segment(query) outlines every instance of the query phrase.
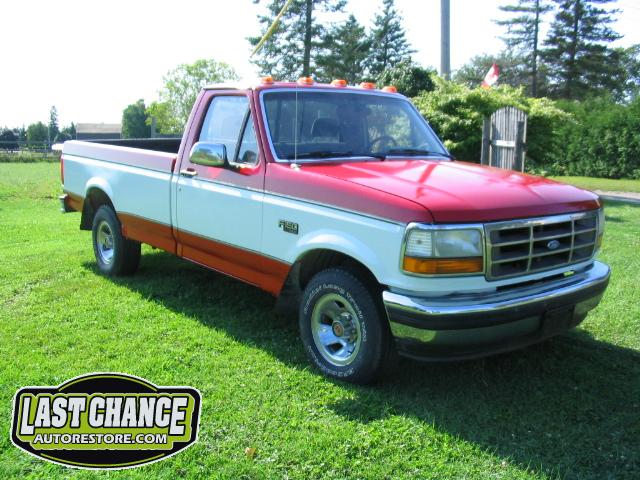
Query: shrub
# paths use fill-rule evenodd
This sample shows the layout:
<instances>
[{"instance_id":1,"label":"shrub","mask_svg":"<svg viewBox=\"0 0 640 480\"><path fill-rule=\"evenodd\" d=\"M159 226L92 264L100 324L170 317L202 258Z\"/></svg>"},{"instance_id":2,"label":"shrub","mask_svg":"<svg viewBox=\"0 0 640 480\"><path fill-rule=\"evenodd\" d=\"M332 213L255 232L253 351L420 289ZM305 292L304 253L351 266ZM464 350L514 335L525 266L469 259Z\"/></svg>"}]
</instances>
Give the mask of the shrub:
<instances>
[{"instance_id":1,"label":"shrub","mask_svg":"<svg viewBox=\"0 0 640 480\"><path fill-rule=\"evenodd\" d=\"M516 88L506 85L491 89L471 88L435 77L435 89L430 92L424 92L413 100L419 110L442 139L449 150L458 158L463 160L479 162L481 151L483 117L490 115L501 107L513 106L529 113L527 135L527 162L530 168L541 168L556 161L560 155L558 151L562 146L561 138L558 134L561 125L567 122L570 115L556 107L553 101L544 98L540 99L527 97L522 87Z\"/></svg>"},{"instance_id":2,"label":"shrub","mask_svg":"<svg viewBox=\"0 0 640 480\"><path fill-rule=\"evenodd\" d=\"M608 98L596 98L581 102L564 102L560 104L564 110L571 112L573 120L561 126L559 134L564 140L564 158L560 157L555 163L561 174L613 178L640 178L640 97L628 105L617 104Z\"/></svg>"}]
</instances>

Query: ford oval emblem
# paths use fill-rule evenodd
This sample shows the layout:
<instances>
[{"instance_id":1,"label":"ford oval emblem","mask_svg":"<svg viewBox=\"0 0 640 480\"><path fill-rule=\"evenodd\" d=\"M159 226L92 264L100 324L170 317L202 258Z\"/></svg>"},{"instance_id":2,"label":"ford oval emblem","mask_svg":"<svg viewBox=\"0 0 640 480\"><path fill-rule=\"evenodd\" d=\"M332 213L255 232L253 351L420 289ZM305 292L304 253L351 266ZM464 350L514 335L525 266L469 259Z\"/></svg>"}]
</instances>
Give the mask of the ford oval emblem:
<instances>
[{"instance_id":1,"label":"ford oval emblem","mask_svg":"<svg viewBox=\"0 0 640 480\"><path fill-rule=\"evenodd\" d=\"M554 239L555 240L550 240L546 245L549 250L555 250L559 248L560 247L560 243L559 241Z\"/></svg>"}]
</instances>

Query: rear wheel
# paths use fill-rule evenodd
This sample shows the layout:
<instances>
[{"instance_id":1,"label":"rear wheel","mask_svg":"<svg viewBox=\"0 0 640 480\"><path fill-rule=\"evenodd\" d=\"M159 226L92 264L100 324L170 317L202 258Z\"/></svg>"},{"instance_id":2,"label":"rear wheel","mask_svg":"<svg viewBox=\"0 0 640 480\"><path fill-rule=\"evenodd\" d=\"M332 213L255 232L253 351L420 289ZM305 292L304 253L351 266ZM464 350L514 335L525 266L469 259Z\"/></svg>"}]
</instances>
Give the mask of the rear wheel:
<instances>
[{"instance_id":1,"label":"rear wheel","mask_svg":"<svg viewBox=\"0 0 640 480\"><path fill-rule=\"evenodd\" d=\"M328 376L356 383L368 383L374 381L383 370L392 348L389 329L375 296L366 285L349 271L341 268L331 268L318 273L309 283L304 291L299 318L301 339L311 361L318 369Z\"/></svg>"},{"instance_id":2,"label":"rear wheel","mask_svg":"<svg viewBox=\"0 0 640 480\"><path fill-rule=\"evenodd\" d=\"M109 276L125 275L134 273L138 267L140 259L140 243L126 238L122 234L121 225L113 209L109 206L103 205L97 211L93 219L92 232L93 247L97 265L101 272Z\"/></svg>"}]
</instances>

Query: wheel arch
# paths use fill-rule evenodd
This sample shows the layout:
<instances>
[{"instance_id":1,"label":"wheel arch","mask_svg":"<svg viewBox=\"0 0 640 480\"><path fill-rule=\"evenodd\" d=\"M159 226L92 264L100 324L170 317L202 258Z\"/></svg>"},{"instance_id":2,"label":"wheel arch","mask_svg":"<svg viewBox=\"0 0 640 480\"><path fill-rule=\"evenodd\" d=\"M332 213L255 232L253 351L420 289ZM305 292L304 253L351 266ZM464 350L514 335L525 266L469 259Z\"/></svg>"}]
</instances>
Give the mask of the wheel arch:
<instances>
[{"instance_id":1,"label":"wheel arch","mask_svg":"<svg viewBox=\"0 0 640 480\"><path fill-rule=\"evenodd\" d=\"M304 290L311 279L318 273L329 268L342 267L354 273L358 278L364 282L365 286L373 291L382 291L383 287L374 274L363 262L351 255L335 249L327 248L314 248L301 253L293 264L281 290L276 306L278 311L286 315L297 315L298 307Z\"/></svg>"},{"instance_id":2,"label":"wheel arch","mask_svg":"<svg viewBox=\"0 0 640 480\"><path fill-rule=\"evenodd\" d=\"M109 205L115 212L115 208L110 196L107 192L109 189L104 185L98 184L88 185L83 205L80 228L82 230L91 230L95 214L101 205Z\"/></svg>"}]
</instances>

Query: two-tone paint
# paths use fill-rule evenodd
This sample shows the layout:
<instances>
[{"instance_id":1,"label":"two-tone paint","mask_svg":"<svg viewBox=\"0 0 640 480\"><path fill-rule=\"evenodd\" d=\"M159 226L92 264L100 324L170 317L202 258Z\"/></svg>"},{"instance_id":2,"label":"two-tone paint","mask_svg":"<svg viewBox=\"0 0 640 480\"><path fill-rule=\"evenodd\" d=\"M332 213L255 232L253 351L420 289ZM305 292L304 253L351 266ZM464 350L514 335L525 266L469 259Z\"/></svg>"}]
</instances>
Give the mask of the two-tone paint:
<instances>
[{"instance_id":1,"label":"two-tone paint","mask_svg":"<svg viewBox=\"0 0 640 480\"><path fill-rule=\"evenodd\" d=\"M291 164L277 161L271 147L260 95L272 89L311 88L327 91L331 86L301 86L284 83L244 89L213 87L202 91L194 106L178 154L173 154L75 141L65 142L62 157L65 172L64 185L69 209L82 210L82 200L97 189L110 199L122 224L124 235L255 285L275 295L279 294L293 264L311 251L322 249L339 252L360 262L390 292L428 296L452 293L492 292L506 285L533 281L563 273L565 268L491 282L482 274L442 279L407 275L399 267L405 229L409 223L484 223L509 219L561 214L597 209L601 206L596 195L543 178L441 158L431 159L396 158L385 161L336 161ZM196 142L208 107L213 97L239 94L248 98L259 147L258 164L249 168L221 168L191 164L188 153ZM282 220L298 224L298 233L294 234L281 227ZM594 262L589 259L571 268L578 270Z\"/></svg>"}]
</instances>

